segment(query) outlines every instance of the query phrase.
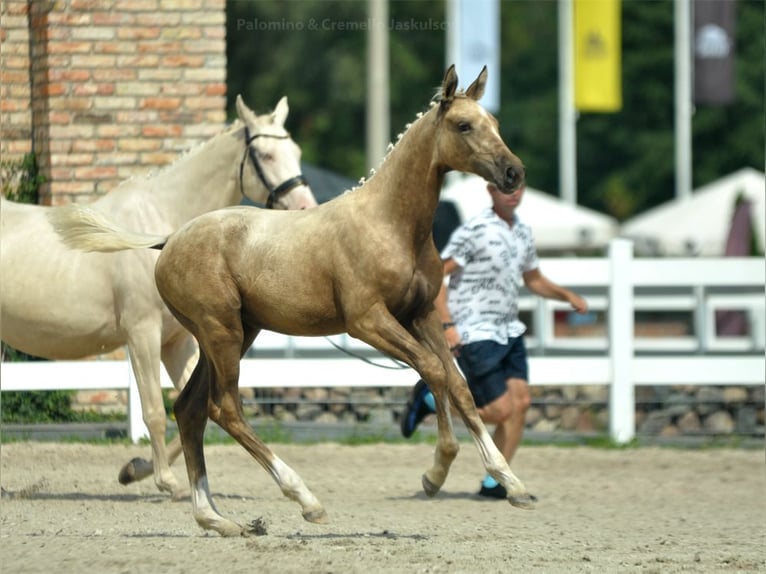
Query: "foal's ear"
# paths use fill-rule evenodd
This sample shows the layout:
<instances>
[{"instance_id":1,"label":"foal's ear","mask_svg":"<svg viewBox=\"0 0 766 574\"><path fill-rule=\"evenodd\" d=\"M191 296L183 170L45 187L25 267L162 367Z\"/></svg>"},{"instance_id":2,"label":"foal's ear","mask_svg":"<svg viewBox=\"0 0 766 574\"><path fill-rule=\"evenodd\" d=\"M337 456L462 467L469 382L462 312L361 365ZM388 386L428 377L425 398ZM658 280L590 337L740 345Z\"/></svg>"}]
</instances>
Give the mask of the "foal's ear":
<instances>
[{"instance_id":1,"label":"foal's ear","mask_svg":"<svg viewBox=\"0 0 766 574\"><path fill-rule=\"evenodd\" d=\"M254 123L255 119L255 115L252 111L244 102L240 94L238 94L235 101L236 109L239 119L244 122L249 124Z\"/></svg>"},{"instance_id":2,"label":"foal's ear","mask_svg":"<svg viewBox=\"0 0 766 574\"><path fill-rule=\"evenodd\" d=\"M476 101L480 100L484 93L488 74L487 67L485 65L477 78L469 87L466 91L466 96Z\"/></svg>"},{"instance_id":3,"label":"foal's ear","mask_svg":"<svg viewBox=\"0 0 766 574\"><path fill-rule=\"evenodd\" d=\"M276 125L283 126L288 114L289 110L287 96L283 96L279 101L271 115L271 122Z\"/></svg>"},{"instance_id":4,"label":"foal's ear","mask_svg":"<svg viewBox=\"0 0 766 574\"><path fill-rule=\"evenodd\" d=\"M442 84L442 102L448 102L452 100L457 89L458 81L458 77L453 63L448 69L445 74Z\"/></svg>"}]
</instances>

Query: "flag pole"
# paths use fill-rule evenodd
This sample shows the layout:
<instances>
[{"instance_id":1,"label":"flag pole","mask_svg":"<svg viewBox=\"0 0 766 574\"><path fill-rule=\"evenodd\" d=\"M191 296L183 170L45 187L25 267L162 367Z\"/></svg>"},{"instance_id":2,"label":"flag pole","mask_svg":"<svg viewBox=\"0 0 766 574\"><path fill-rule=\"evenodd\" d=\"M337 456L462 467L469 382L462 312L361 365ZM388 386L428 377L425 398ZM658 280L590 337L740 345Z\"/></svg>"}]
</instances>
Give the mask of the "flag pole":
<instances>
[{"instance_id":1,"label":"flag pole","mask_svg":"<svg viewBox=\"0 0 766 574\"><path fill-rule=\"evenodd\" d=\"M372 169L377 167L385 154L390 138L389 62L388 13L388 0L369 0L368 6L370 26L368 30L366 133L366 154L367 168Z\"/></svg>"},{"instance_id":2,"label":"flag pole","mask_svg":"<svg viewBox=\"0 0 766 574\"><path fill-rule=\"evenodd\" d=\"M691 65L691 0L674 0L675 48L675 128L676 198L681 199L691 198L692 138L691 125L692 115L691 78L692 74Z\"/></svg>"},{"instance_id":3,"label":"flag pole","mask_svg":"<svg viewBox=\"0 0 766 574\"><path fill-rule=\"evenodd\" d=\"M559 164L559 193L562 200L571 205L577 205L576 132L576 112L574 104L573 9L572 0L559 0L558 5L559 37Z\"/></svg>"}]
</instances>

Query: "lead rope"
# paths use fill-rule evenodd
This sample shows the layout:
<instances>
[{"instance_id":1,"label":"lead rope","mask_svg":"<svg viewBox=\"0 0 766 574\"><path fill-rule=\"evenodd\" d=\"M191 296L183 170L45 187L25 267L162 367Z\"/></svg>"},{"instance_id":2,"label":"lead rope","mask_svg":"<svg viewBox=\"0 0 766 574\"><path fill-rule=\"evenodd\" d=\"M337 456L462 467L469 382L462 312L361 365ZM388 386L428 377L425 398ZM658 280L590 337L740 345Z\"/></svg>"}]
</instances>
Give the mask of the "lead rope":
<instances>
[{"instance_id":1,"label":"lead rope","mask_svg":"<svg viewBox=\"0 0 766 574\"><path fill-rule=\"evenodd\" d=\"M353 352L337 344L328 337L324 337L330 344L338 350L352 357L360 360L366 363L376 367L393 370L402 370L411 368L410 366L390 356L385 357L395 365L387 365L376 362L368 358Z\"/></svg>"}]
</instances>

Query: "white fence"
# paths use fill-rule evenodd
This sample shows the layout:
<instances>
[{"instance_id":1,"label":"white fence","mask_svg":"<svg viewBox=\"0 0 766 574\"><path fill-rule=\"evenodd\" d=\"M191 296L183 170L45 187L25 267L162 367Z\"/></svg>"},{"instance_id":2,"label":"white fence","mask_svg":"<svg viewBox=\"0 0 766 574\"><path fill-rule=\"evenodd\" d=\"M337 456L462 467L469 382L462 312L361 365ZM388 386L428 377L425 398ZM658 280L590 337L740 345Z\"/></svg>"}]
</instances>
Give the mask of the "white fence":
<instances>
[{"instance_id":1,"label":"white fence","mask_svg":"<svg viewBox=\"0 0 766 574\"><path fill-rule=\"evenodd\" d=\"M530 351L530 368L533 385L609 385L610 436L618 443L629 442L635 435L635 387L642 385L766 385L766 312L765 308L766 266L763 258L633 259L631 242L619 239L613 241L607 258L542 259L541 270L553 280L585 294L595 315L603 315L605 328L601 334L573 337L556 334L554 314L567 306L525 295L520 308L532 316L527 344ZM265 358L242 360L240 387L410 387L418 378L415 371L382 369L337 351L323 338L290 337L264 332L256 341L256 348ZM129 389L129 434L134 441L148 434L142 420L137 389L127 361L63 361L0 364L0 391L41 390ZM666 336L634 336L635 317L642 313L689 314L693 332ZM749 320L746 335L719 337L715 328L715 313L722 310L742 310ZM344 335L331 338L334 342L351 351L371 351L365 344ZM172 387L167 375L163 372L163 387Z\"/></svg>"}]
</instances>

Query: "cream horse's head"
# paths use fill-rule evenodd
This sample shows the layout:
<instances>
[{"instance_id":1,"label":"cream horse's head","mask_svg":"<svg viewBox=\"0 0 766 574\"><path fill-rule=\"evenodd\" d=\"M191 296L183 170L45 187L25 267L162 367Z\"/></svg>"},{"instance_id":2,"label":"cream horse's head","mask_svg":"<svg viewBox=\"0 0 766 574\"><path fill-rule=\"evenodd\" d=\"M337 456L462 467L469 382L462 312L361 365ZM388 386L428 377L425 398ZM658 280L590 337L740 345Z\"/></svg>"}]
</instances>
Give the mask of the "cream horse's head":
<instances>
[{"instance_id":1,"label":"cream horse's head","mask_svg":"<svg viewBox=\"0 0 766 574\"><path fill-rule=\"evenodd\" d=\"M284 125L289 110L286 96L282 97L271 114L257 116L244 102L239 94L236 99L236 108L238 116L245 126L245 136L247 148L247 155L243 160L242 169L248 169L243 162L249 162L249 169L253 169L256 176L268 191L267 207L289 209L303 209L317 206L316 199L301 172L300 163L301 151L299 147L291 138ZM257 202L258 198L249 197Z\"/></svg>"},{"instance_id":2,"label":"cream horse's head","mask_svg":"<svg viewBox=\"0 0 766 574\"><path fill-rule=\"evenodd\" d=\"M450 169L474 173L494 184L504 193L511 193L524 184L525 170L522 162L506 145L500 136L497 120L477 103L484 93L487 77L486 65L475 81L463 92L457 92L458 78L453 65L446 72L437 100L439 124L437 136L439 159L445 172Z\"/></svg>"}]
</instances>

